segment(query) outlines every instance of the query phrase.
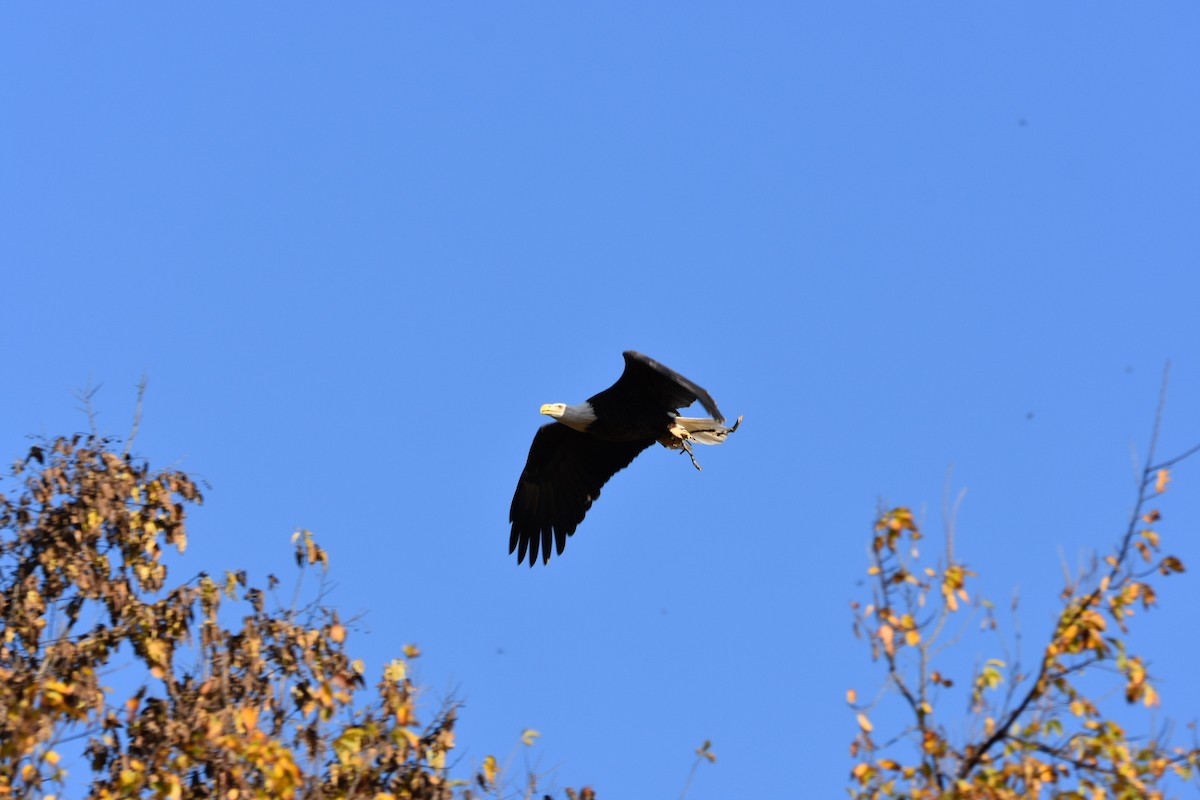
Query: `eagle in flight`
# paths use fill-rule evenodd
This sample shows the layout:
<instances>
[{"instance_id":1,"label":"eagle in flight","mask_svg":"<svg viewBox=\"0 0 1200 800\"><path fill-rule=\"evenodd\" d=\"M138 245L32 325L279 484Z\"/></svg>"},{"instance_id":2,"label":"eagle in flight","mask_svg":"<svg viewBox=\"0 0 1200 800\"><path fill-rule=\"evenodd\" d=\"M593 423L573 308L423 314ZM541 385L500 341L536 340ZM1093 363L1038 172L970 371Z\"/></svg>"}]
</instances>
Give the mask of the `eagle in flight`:
<instances>
[{"instance_id":1,"label":"eagle in flight","mask_svg":"<svg viewBox=\"0 0 1200 800\"><path fill-rule=\"evenodd\" d=\"M692 443L721 444L741 423L741 416L730 428L708 392L680 374L636 351L624 352L625 369L614 385L576 405L552 403L541 406L540 412L556 420L537 430L510 506L510 553L516 552L520 564L528 554L530 567L536 562L540 548L543 564L550 560L552 542L559 555L608 480L644 450L657 442L668 448L686 451L697 469L701 469L692 452ZM699 400L710 418L679 417L678 411Z\"/></svg>"}]
</instances>

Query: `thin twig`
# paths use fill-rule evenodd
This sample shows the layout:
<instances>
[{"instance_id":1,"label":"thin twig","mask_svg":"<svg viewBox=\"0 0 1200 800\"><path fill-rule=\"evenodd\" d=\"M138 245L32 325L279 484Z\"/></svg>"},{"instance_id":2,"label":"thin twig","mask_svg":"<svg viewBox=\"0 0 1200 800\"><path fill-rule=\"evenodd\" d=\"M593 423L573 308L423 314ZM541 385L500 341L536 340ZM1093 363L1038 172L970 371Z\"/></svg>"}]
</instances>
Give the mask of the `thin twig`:
<instances>
[{"instance_id":1,"label":"thin twig","mask_svg":"<svg viewBox=\"0 0 1200 800\"><path fill-rule=\"evenodd\" d=\"M103 385L102 383L93 385L91 377L82 388L74 390L74 397L83 405L77 409L83 411L87 417L92 437L99 438L100 434L98 424L98 414L93 403L93 399Z\"/></svg>"},{"instance_id":2,"label":"thin twig","mask_svg":"<svg viewBox=\"0 0 1200 800\"><path fill-rule=\"evenodd\" d=\"M698 753L697 754L695 760L694 760L680 795L680 800L685 800L687 794L689 790L694 777L700 764L704 757Z\"/></svg>"},{"instance_id":3,"label":"thin twig","mask_svg":"<svg viewBox=\"0 0 1200 800\"><path fill-rule=\"evenodd\" d=\"M1149 467L1150 472L1156 472L1161 469L1166 469L1184 460L1200 451L1200 444L1198 444L1179 455Z\"/></svg>"},{"instance_id":4,"label":"thin twig","mask_svg":"<svg viewBox=\"0 0 1200 800\"><path fill-rule=\"evenodd\" d=\"M143 411L143 403L148 381L147 375L144 372L137 385L137 394L134 414L130 432L123 453L124 456L128 456L138 433Z\"/></svg>"}]
</instances>

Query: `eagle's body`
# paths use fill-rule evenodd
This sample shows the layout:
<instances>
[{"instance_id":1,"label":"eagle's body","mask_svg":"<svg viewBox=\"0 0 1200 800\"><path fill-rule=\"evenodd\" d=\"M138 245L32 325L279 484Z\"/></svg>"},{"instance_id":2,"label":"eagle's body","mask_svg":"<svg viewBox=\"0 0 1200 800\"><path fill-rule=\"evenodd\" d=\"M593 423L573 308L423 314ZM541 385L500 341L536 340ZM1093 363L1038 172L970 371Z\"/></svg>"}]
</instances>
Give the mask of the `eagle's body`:
<instances>
[{"instance_id":1,"label":"eagle's body","mask_svg":"<svg viewBox=\"0 0 1200 800\"><path fill-rule=\"evenodd\" d=\"M520 563L528 550L530 567L535 563L540 548L543 562L549 562L552 541L559 555L608 479L656 441L669 448L686 450L691 455L691 442L718 444L738 426L724 427L724 419L710 395L698 385L640 353L625 351L625 370L615 384L578 405L544 404L540 412L555 418L557 422L542 427L535 436L510 509L510 553L516 551ZM677 411L698 400L713 418L705 419L679 417Z\"/></svg>"}]
</instances>

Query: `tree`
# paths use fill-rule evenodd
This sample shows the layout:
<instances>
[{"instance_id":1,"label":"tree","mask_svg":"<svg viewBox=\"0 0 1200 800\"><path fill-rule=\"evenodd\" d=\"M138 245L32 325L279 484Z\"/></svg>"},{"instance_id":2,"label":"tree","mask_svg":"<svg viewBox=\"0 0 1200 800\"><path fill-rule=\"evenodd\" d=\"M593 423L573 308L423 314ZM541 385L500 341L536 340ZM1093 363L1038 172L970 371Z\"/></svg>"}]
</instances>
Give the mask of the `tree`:
<instances>
[{"instance_id":1,"label":"tree","mask_svg":"<svg viewBox=\"0 0 1200 800\"><path fill-rule=\"evenodd\" d=\"M268 592L247 585L245 574L231 571L218 578L204 574L170 586L164 548L187 548L186 510L203 499L193 480L180 471L153 472L147 463L113 451L112 441L93 434L42 442L11 470L23 486L16 498L0 497L0 797L37 797L65 784L60 752L67 741L83 735L93 774L89 796L105 800L118 797L197 798L301 797L442 800L495 790L498 764L489 755L469 781L450 779L446 759L454 745L455 707L444 707L424 726L419 720L406 661L419 655L413 646L385 667L367 702L355 702L367 690L363 664L344 651L345 628L336 611L314 603L302 608L268 608ZM121 658L145 669L139 685L128 697L114 698L100 683L101 672ZM324 569L329 559L307 531L294 536L296 561L301 570Z\"/></svg>"},{"instance_id":2,"label":"tree","mask_svg":"<svg viewBox=\"0 0 1200 800\"><path fill-rule=\"evenodd\" d=\"M1158 800L1172 780L1195 780L1200 766L1200 747L1172 747L1164 735L1133 736L1118 722L1112 702L1103 702L1099 691L1115 685L1126 704L1156 705L1159 701L1142 656L1131 653L1126 639L1135 609L1150 610L1156 603L1154 582L1185 570L1179 558L1163 554L1158 525L1163 517L1153 504L1167 488L1171 468L1200 449L1156 462L1155 449L1159 426L1157 420L1130 517L1114 551L1066 582L1052 632L1032 665L991 657L970 676L968 720L955 719L955 727L968 733L955 735L938 707L939 693L955 684L940 661L951 620L969 608L968 582L975 575L955 552L952 524L947 529L945 554L935 567L923 564L917 542L923 538L911 510L900 506L880 513L872 535L871 600L866 605L854 604L856 633L869 641L873 658L886 668L885 699L898 702L910 724L882 745L869 716L875 703L859 704L853 689L848 696L860 728L851 748L853 798L958 798L962 800L1024 798ZM986 629L998 630L991 604L981 600Z\"/></svg>"}]
</instances>

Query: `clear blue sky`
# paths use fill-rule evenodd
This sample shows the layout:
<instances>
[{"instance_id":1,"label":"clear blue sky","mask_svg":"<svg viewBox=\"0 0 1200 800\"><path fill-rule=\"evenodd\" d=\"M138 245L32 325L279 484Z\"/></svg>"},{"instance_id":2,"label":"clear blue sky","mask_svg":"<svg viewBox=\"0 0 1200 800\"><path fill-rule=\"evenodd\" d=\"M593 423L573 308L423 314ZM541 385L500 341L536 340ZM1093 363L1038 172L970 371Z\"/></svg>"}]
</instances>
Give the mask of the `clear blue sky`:
<instances>
[{"instance_id":1,"label":"clear blue sky","mask_svg":"<svg viewBox=\"0 0 1200 800\"><path fill-rule=\"evenodd\" d=\"M1193 3L364 4L6 4L0 12L0 354L0 447L12 459L37 435L85 428L71 391L94 380L104 429L125 432L140 374L151 381L137 450L160 466L179 465L212 485L193 523L187 569L290 573L289 534L307 526L330 551L337 606L363 616L350 647L376 668L414 641L431 702L453 691L466 702L459 733L467 764L509 753L527 726L544 734L529 756L560 785L593 784L604 797L678 797L697 745L709 737L720 761L697 774L690 800L744 796L841 796L855 724L843 701L847 687L869 696L880 676L850 632L849 600L860 597L870 520L880 502L912 504L936 532L947 470L968 495L959 518L959 551L999 602L1020 586L1027 643L1049 625L1061 568L1117 537L1133 496L1130 446L1144 450L1164 361L1174 362L1163 454L1200 442L1200 7ZM545 401L577 402L612 383L626 348L646 352L710 389L726 413L747 419L727 445L702 451L703 472L657 447L613 479L560 560L530 571L507 554L507 506ZM1200 589L1200 463L1182 467L1164 504L1164 541L1194 569L1159 588L1163 609L1140 628L1168 713L1190 720L1200 708L1191 635Z\"/></svg>"}]
</instances>

